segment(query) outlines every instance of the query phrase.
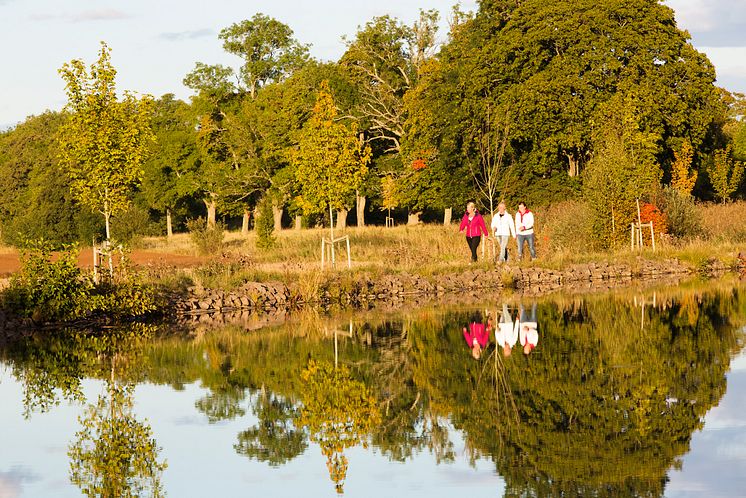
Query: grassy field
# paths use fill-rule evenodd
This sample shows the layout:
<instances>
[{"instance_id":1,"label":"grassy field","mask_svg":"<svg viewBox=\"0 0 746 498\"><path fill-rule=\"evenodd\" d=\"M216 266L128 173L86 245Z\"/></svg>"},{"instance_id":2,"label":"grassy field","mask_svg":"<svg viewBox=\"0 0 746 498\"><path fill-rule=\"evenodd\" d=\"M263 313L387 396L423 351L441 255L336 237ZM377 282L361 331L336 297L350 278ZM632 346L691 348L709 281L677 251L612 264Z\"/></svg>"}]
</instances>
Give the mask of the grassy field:
<instances>
[{"instance_id":1,"label":"grassy field","mask_svg":"<svg viewBox=\"0 0 746 498\"><path fill-rule=\"evenodd\" d=\"M348 235L350 239L352 267L357 272L373 274L404 272L426 275L463 271L470 268L486 269L495 267L491 240L484 240L480 247L480 261L474 266L470 264L469 251L463 235L459 233L457 225L423 224L415 226L349 228L335 232L335 236ZM330 236L327 229L306 229L299 231L288 229L275 234L277 242L273 249L256 249L256 234L252 231L245 235L238 232L226 232L222 249L210 257L211 262L191 272L192 279L207 286L230 287L242 281L255 280L279 279L317 285L320 278L320 266L321 238ZM572 264L604 261L629 264L633 267L640 263L640 258L656 260L675 258L696 267L703 265L709 258L716 257L729 266L735 265L737 253L746 251L746 244L734 242L725 237L692 240L675 244L665 237L659 241L655 252L650 248L632 251L628 246L612 251L579 251L575 248L563 249L542 244L541 232L537 232L537 260L529 262L527 247L524 251L524 261L516 262L516 243L512 239L509 246L511 257L510 265L531 266L560 269ZM188 234L177 234L170 241L163 237L144 239L141 250L173 254L198 255ZM337 269L346 269L346 251L341 248L337 254Z\"/></svg>"}]
</instances>

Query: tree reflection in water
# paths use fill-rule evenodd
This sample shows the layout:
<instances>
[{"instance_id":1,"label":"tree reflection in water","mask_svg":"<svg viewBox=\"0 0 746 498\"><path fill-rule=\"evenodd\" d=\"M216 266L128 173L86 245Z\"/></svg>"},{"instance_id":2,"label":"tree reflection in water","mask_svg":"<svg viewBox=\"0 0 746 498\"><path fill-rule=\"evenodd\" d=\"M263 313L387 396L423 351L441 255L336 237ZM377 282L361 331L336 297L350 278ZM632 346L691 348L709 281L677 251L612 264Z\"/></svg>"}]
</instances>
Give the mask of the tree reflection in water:
<instances>
[{"instance_id":1,"label":"tree reflection in water","mask_svg":"<svg viewBox=\"0 0 746 498\"><path fill-rule=\"evenodd\" d=\"M154 328L135 323L130 327L107 330L105 334L89 336L92 347L97 353L97 361L92 367L101 376L105 376L105 389L94 404L89 405L79 419L81 426L68 450L70 461L70 479L86 496L111 498L124 497L163 496L160 479L167 463L158 461L159 449L148 424L138 420L134 414L133 394L136 380L142 377L142 348L152 339Z\"/></svg>"},{"instance_id":2,"label":"tree reflection in water","mask_svg":"<svg viewBox=\"0 0 746 498\"><path fill-rule=\"evenodd\" d=\"M375 397L363 383L352 378L348 369L343 364L336 367L330 362L318 362L311 360L301 374L303 385L302 401L303 406L298 417L298 425L306 427L310 435L310 440L318 444L327 460L328 471L338 493L342 493L349 464L343 450L361 444L367 448L369 435L380 422L380 415Z\"/></svg>"},{"instance_id":3,"label":"tree reflection in water","mask_svg":"<svg viewBox=\"0 0 746 498\"><path fill-rule=\"evenodd\" d=\"M746 322L746 294L737 287L706 290L696 287L646 293L627 291L609 295L559 296L538 301L537 319L542 343L530 355L516 354L505 357L491 346L478 362L465 353L460 332L468 312L424 308L400 317L368 315L355 321L352 333L338 342L345 365L335 369L331 338L298 331L296 324L249 334L240 329L216 330L192 340L177 336L155 340L115 338L107 345L86 337L55 335L21 341L0 348L3 360L10 362L25 391L24 412L50 409L60 398L80 399L80 378L89 377L107 380L104 398L89 407L70 456L85 463L77 473L93 489L103 489L105 479L118 489L153 489L151 477L163 471L148 427L132 417L131 386L142 379L178 387L197 381L210 391L196 407L214 421L243 415L247 395L259 423L239 433L234 448L237 453L277 467L304 453L309 440L319 444L336 487L342 491L347 471L346 448L370 443L390 460L407 461L429 451L439 463L454 460L453 428L463 436L469 459L489 458L506 482L506 496L599 495L663 496L669 470L676 467L708 410L719 402L725 391L731 355L740 350L739 330ZM104 449L109 440L119 445L124 459L116 462ZM131 452L139 446L146 457L141 463ZM516 298L504 303L517 310L521 302ZM115 476L103 477L105 468L117 468ZM305 327L321 329L338 325L326 323ZM139 473L139 485L125 478ZM490 309L501 309L503 302L489 303Z\"/></svg>"}]
</instances>

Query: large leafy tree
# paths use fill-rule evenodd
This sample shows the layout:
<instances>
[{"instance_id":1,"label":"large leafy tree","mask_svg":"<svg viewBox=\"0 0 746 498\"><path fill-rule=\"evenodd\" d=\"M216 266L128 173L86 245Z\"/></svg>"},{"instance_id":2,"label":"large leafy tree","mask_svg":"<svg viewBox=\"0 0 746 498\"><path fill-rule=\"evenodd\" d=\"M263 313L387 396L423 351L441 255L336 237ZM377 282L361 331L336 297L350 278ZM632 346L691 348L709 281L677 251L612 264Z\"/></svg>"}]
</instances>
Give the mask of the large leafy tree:
<instances>
[{"instance_id":1,"label":"large leafy tree","mask_svg":"<svg viewBox=\"0 0 746 498\"><path fill-rule=\"evenodd\" d=\"M153 137L150 126L152 99L147 96L139 98L126 90L121 99L116 95L115 80L116 71L110 61L110 49L103 42L98 60L88 70L83 61L77 59L63 65L59 72L66 83L68 120L61 128L58 136L61 150L61 163L69 176L73 195L83 206L99 212L104 216L107 240L111 240L110 217L127 210L133 191L143 177L142 165L148 154Z\"/></svg>"},{"instance_id":2,"label":"large leafy tree","mask_svg":"<svg viewBox=\"0 0 746 498\"><path fill-rule=\"evenodd\" d=\"M654 0L623 2L618 0L545 2L541 1L484 0L476 16L463 22L452 31L451 40L441 51L438 65L424 77L433 81L421 85L447 83L448 89L423 95L424 103L413 102L410 120L427 122L430 109L449 109L445 116L428 118L439 125L433 131L413 130L420 135L432 135L428 143L441 155L469 162L478 156L473 143L459 141L458 136L468 136L468 125L485 121L488 112L511 113L510 143L522 175L514 189L537 199L572 194L577 188L577 182L566 177L576 178L593 155L594 138L603 124L603 104L618 94L633 95L644 112L640 119L641 130L661 136L655 151L656 160L667 164L683 139L689 140L696 151L712 146L712 126L723 109L714 81L714 70L705 56L697 52L687 40L687 34L677 28L672 9ZM540 196L530 191L543 190Z\"/></svg>"},{"instance_id":3,"label":"large leafy tree","mask_svg":"<svg viewBox=\"0 0 746 498\"><path fill-rule=\"evenodd\" d=\"M48 112L31 117L11 130L0 134L0 225L3 241L22 246L26 241L44 239L55 244L69 242L79 239L87 240L103 226L91 211L77 209L66 176L58 163L59 149L56 137L58 129L65 122L65 116L60 113Z\"/></svg>"},{"instance_id":4,"label":"large leafy tree","mask_svg":"<svg viewBox=\"0 0 746 498\"><path fill-rule=\"evenodd\" d=\"M174 94L166 94L155 102L153 129L156 139L153 153L144 164L143 193L149 207L166 214L166 229L168 236L172 236L172 212L193 194L193 184L186 179L193 174L197 159L195 132L191 112L187 104L174 98Z\"/></svg>"},{"instance_id":5,"label":"large leafy tree","mask_svg":"<svg viewBox=\"0 0 746 498\"><path fill-rule=\"evenodd\" d=\"M195 185L204 192L204 200L208 213L208 224L214 224L218 202L224 210L244 213L244 228L248 225L249 206L256 203L259 194L272 185L278 187L273 189L273 208L278 226L288 186L281 179L274 180L275 163L262 157L263 145L252 116L255 112L250 103L259 97L261 88L282 82L308 62L308 48L294 39L292 29L283 23L263 14L257 14L250 19L236 23L222 30L219 36L226 51L242 58L243 64L238 71L238 87L230 80L235 74L234 69L224 66L198 63L183 82L198 93L192 101L199 117L198 149L201 157L199 172L193 176Z\"/></svg>"},{"instance_id":6,"label":"large leafy tree","mask_svg":"<svg viewBox=\"0 0 746 498\"><path fill-rule=\"evenodd\" d=\"M240 70L240 79L245 86L252 99L256 97L258 89L267 84L273 82L281 81L307 62L308 56L308 47L299 43L293 36L293 30L284 23L258 12L251 19L236 23L222 30L219 37L224 42L223 46L226 51L242 58L244 63Z\"/></svg>"}]
</instances>

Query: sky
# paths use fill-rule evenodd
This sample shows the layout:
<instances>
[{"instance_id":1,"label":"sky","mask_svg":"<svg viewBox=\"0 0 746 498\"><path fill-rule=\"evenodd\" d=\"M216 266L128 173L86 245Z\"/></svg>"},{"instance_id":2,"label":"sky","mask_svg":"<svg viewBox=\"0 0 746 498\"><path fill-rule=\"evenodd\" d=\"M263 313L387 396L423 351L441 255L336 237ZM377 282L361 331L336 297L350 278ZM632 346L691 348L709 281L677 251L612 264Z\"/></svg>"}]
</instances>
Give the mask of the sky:
<instances>
[{"instance_id":1,"label":"sky","mask_svg":"<svg viewBox=\"0 0 746 498\"><path fill-rule=\"evenodd\" d=\"M112 62L117 70L117 88L160 96L166 93L174 93L178 98L187 99L192 92L182 85L182 79L198 62L239 66L240 60L224 51L217 35L221 29L261 12L289 25L300 42L311 44L311 55L321 60L337 60L346 49L342 37L352 38L359 27L375 16L389 14L410 25L415 20L420 9L438 9L441 13L443 28L440 41L444 41L447 14L456 0L274 0L270 2L253 0L213 0L209 3L195 0L0 0L0 44L3 48L3 69L0 75L0 129L5 129L48 109L60 110L66 102L63 83L57 71L64 63L74 59L83 59L88 65L96 60L100 41L106 41L112 51ZM708 55L717 70L718 84L732 91L746 92L746 0L664 0L675 11L679 27L688 31L696 48ZM462 10L476 10L477 0L461 0Z\"/></svg>"}]
</instances>

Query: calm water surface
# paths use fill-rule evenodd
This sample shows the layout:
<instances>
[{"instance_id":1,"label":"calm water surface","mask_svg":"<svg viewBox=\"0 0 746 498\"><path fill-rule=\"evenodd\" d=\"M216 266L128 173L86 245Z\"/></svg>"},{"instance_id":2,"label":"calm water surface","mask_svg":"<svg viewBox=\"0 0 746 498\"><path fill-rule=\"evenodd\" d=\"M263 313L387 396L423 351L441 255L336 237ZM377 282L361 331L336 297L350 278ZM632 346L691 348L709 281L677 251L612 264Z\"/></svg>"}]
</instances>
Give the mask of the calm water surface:
<instances>
[{"instance_id":1,"label":"calm water surface","mask_svg":"<svg viewBox=\"0 0 746 498\"><path fill-rule=\"evenodd\" d=\"M607 295L557 296L535 300L517 297L462 309L430 307L397 314L368 313L329 318L306 312L281 327L248 332L240 326L201 326L179 331L137 326L101 334L63 331L0 344L0 497L154 496L189 497L220 496L471 496L746 496L746 290L737 284L709 284L642 291L629 290ZM536 323L539 343L525 355L519 338L508 356L495 345L495 332L478 360L473 358L461 329L473 322L485 322L486 312L512 332Z\"/></svg>"}]
</instances>

